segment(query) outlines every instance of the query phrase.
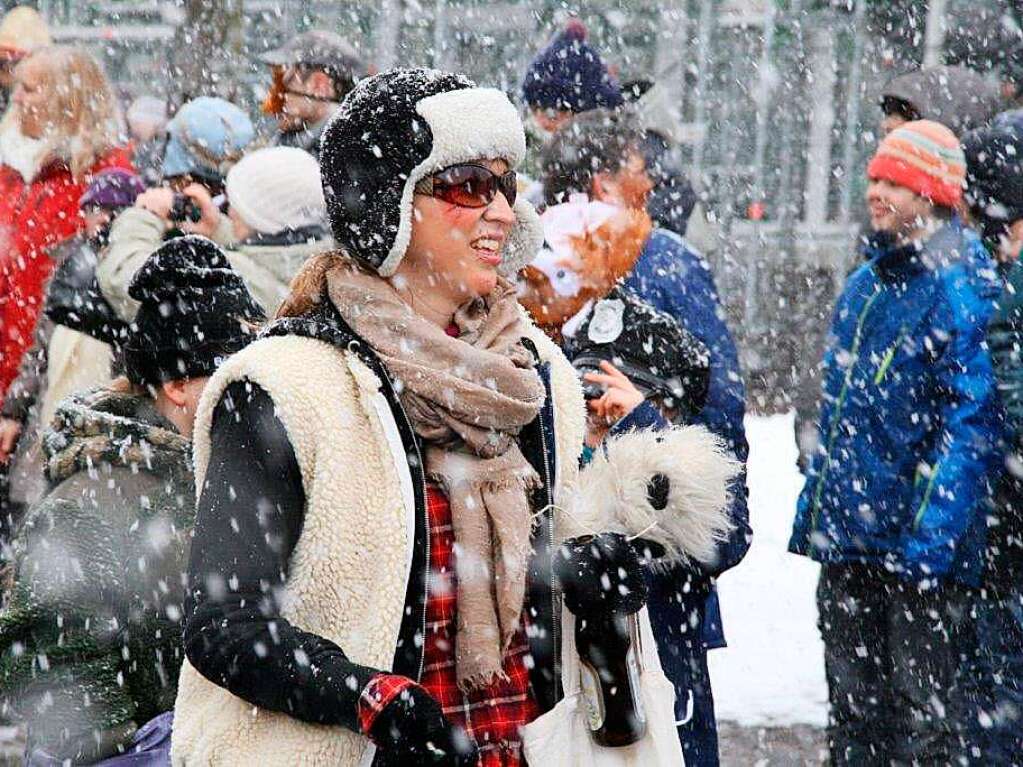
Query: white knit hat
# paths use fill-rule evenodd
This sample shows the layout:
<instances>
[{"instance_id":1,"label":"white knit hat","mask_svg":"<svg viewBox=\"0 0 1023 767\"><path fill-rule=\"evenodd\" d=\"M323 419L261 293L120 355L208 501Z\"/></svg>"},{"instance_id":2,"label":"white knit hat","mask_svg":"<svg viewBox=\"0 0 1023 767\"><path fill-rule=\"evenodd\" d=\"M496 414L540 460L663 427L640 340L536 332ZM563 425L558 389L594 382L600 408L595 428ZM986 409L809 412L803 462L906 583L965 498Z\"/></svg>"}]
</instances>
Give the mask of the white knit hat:
<instances>
[{"instance_id":1,"label":"white knit hat","mask_svg":"<svg viewBox=\"0 0 1023 767\"><path fill-rule=\"evenodd\" d=\"M225 189L230 206L235 209L245 223L261 234L274 234L287 229L295 229L315 225L326 225L326 214L318 163L310 154L301 149L290 147L269 147L250 152L235 164L227 174Z\"/></svg>"}]
</instances>

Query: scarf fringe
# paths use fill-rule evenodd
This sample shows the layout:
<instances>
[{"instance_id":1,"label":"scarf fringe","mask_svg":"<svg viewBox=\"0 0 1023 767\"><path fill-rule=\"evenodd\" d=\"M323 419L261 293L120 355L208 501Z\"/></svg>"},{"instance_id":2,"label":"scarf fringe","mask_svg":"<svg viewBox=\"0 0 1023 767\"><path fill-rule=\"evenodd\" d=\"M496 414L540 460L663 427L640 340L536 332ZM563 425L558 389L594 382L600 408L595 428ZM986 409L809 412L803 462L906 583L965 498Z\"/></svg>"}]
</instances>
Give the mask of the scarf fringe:
<instances>
[{"instance_id":1,"label":"scarf fringe","mask_svg":"<svg viewBox=\"0 0 1023 767\"><path fill-rule=\"evenodd\" d=\"M539 488L542 484L540 477L530 465L517 471L500 473L494 471L495 477L483 476L474 481L462 480L457 486L450 486L449 478L439 473L434 472L429 475L430 479L444 488L449 497L456 490L464 493L467 489L471 491L473 495L478 496L482 493L502 493L515 489L520 489L524 492L529 493Z\"/></svg>"},{"instance_id":2,"label":"scarf fringe","mask_svg":"<svg viewBox=\"0 0 1023 767\"><path fill-rule=\"evenodd\" d=\"M484 690L491 686L500 682L505 683L510 683L510 678L503 668L496 671L482 671L474 673L465 678L458 680L458 688L464 694L469 694L475 691Z\"/></svg>"}]
</instances>

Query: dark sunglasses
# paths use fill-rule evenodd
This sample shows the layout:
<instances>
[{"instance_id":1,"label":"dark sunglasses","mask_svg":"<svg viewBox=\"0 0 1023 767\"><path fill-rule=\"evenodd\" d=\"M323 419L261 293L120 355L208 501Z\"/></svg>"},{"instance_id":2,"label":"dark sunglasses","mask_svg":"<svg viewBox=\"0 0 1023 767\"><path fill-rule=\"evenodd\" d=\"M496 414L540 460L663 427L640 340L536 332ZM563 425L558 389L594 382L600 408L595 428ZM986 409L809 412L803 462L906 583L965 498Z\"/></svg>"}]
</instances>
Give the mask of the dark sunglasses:
<instances>
[{"instance_id":1,"label":"dark sunglasses","mask_svg":"<svg viewBox=\"0 0 1023 767\"><path fill-rule=\"evenodd\" d=\"M499 191L504 195L509 205L514 205L517 194L517 180L515 171L509 171L500 176L483 165L466 163L450 166L419 181L415 187L415 193L431 196L448 203L467 208L478 208L485 207L491 203Z\"/></svg>"}]
</instances>

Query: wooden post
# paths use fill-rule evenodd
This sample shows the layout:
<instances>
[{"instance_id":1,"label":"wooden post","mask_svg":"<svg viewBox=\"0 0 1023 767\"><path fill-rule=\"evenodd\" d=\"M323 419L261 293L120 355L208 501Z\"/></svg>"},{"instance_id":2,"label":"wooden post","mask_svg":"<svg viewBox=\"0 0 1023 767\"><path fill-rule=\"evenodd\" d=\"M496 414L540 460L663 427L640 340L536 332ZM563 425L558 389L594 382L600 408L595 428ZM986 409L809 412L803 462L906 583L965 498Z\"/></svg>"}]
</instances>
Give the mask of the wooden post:
<instances>
[{"instance_id":1,"label":"wooden post","mask_svg":"<svg viewBox=\"0 0 1023 767\"><path fill-rule=\"evenodd\" d=\"M677 119L680 123L683 118L683 106L685 95L685 67L688 60L688 33L689 21L686 16L684 4L678 0L667 0L659 6L658 29L655 56L654 80L666 90L677 111Z\"/></svg>"},{"instance_id":2,"label":"wooden post","mask_svg":"<svg viewBox=\"0 0 1023 767\"><path fill-rule=\"evenodd\" d=\"M700 188L704 187L703 171L704 151L707 132L707 83L711 79L709 69L710 49L714 28L714 0L700 0L700 10L698 32L697 69L694 117L699 132L693 153L693 181Z\"/></svg>"},{"instance_id":3,"label":"wooden post","mask_svg":"<svg viewBox=\"0 0 1023 767\"><path fill-rule=\"evenodd\" d=\"M840 186L839 221L844 224L848 223L851 217L852 195L856 174L860 172L859 167L853 167L856 160L856 149L860 132L859 128L862 84L866 10L867 4L866 0L856 0L853 18L853 53L846 97L846 115L843 140L842 176Z\"/></svg>"},{"instance_id":4,"label":"wooden post","mask_svg":"<svg viewBox=\"0 0 1023 767\"><path fill-rule=\"evenodd\" d=\"M176 108L187 101L202 95L219 96L231 100L236 97L239 84L235 75L237 58L242 55L243 41L243 0L186 0L186 21L176 29L172 57L169 102L172 108Z\"/></svg>"},{"instance_id":5,"label":"wooden post","mask_svg":"<svg viewBox=\"0 0 1023 767\"><path fill-rule=\"evenodd\" d=\"M397 60L397 49L401 27L402 8L403 0L381 0L374 32L376 43L376 63L379 71L385 71L394 67Z\"/></svg>"},{"instance_id":6,"label":"wooden post","mask_svg":"<svg viewBox=\"0 0 1023 767\"><path fill-rule=\"evenodd\" d=\"M796 201L797 187L795 164L789 160L797 150L797 127L794 111L795 105L802 104L803 86L804 37L802 11L802 0L793 0L790 9L782 13L781 20L791 39L788 47L779 58L779 91L785 104L794 106L782 110L773 134L781 145L781 166L779 170L779 182L776 197L777 219L780 225L779 239L781 252L785 253L795 245L795 225L798 206Z\"/></svg>"},{"instance_id":7,"label":"wooden post","mask_svg":"<svg viewBox=\"0 0 1023 767\"><path fill-rule=\"evenodd\" d=\"M759 66L759 80L755 97L756 109L756 130L754 154L754 177L752 201L763 204L766 193L765 172L765 159L767 143L768 121L772 100L773 82L777 76L772 59L776 24L776 7L773 0L765 5L764 15L761 52Z\"/></svg>"},{"instance_id":8,"label":"wooden post","mask_svg":"<svg viewBox=\"0 0 1023 767\"><path fill-rule=\"evenodd\" d=\"M434 15L432 63L435 68L446 70L450 68L449 62L453 59L448 40L449 29L448 20L448 11L447 0L435 0Z\"/></svg>"}]
</instances>

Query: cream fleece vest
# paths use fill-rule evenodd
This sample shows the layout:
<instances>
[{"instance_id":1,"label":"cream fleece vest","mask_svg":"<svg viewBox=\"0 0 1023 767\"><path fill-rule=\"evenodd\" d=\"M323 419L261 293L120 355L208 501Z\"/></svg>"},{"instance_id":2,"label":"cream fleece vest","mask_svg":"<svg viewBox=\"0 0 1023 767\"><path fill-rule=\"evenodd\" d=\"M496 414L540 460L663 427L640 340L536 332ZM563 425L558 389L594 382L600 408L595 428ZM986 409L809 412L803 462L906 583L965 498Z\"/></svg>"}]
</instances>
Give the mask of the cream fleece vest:
<instances>
[{"instance_id":1,"label":"cream fleece vest","mask_svg":"<svg viewBox=\"0 0 1023 767\"><path fill-rule=\"evenodd\" d=\"M401 622L411 560L415 513L411 479L397 427L376 375L355 355L318 340L295 336L263 338L228 360L209 382L200 403L194 435L196 487L201 489L208 464L212 413L229 383L247 379L264 388L271 397L296 454L306 497L304 525L290 562L282 615L297 627L336 642L354 663L390 670ZM186 659L180 675L173 730L172 757L173 765L314 765L354 767L371 763L375 751L368 739L342 727L309 724L283 714L257 708L202 677ZM585 428L583 397L574 370L555 345L531 324L529 334L543 359L550 362L558 462L555 497L574 481Z\"/></svg>"}]
</instances>

